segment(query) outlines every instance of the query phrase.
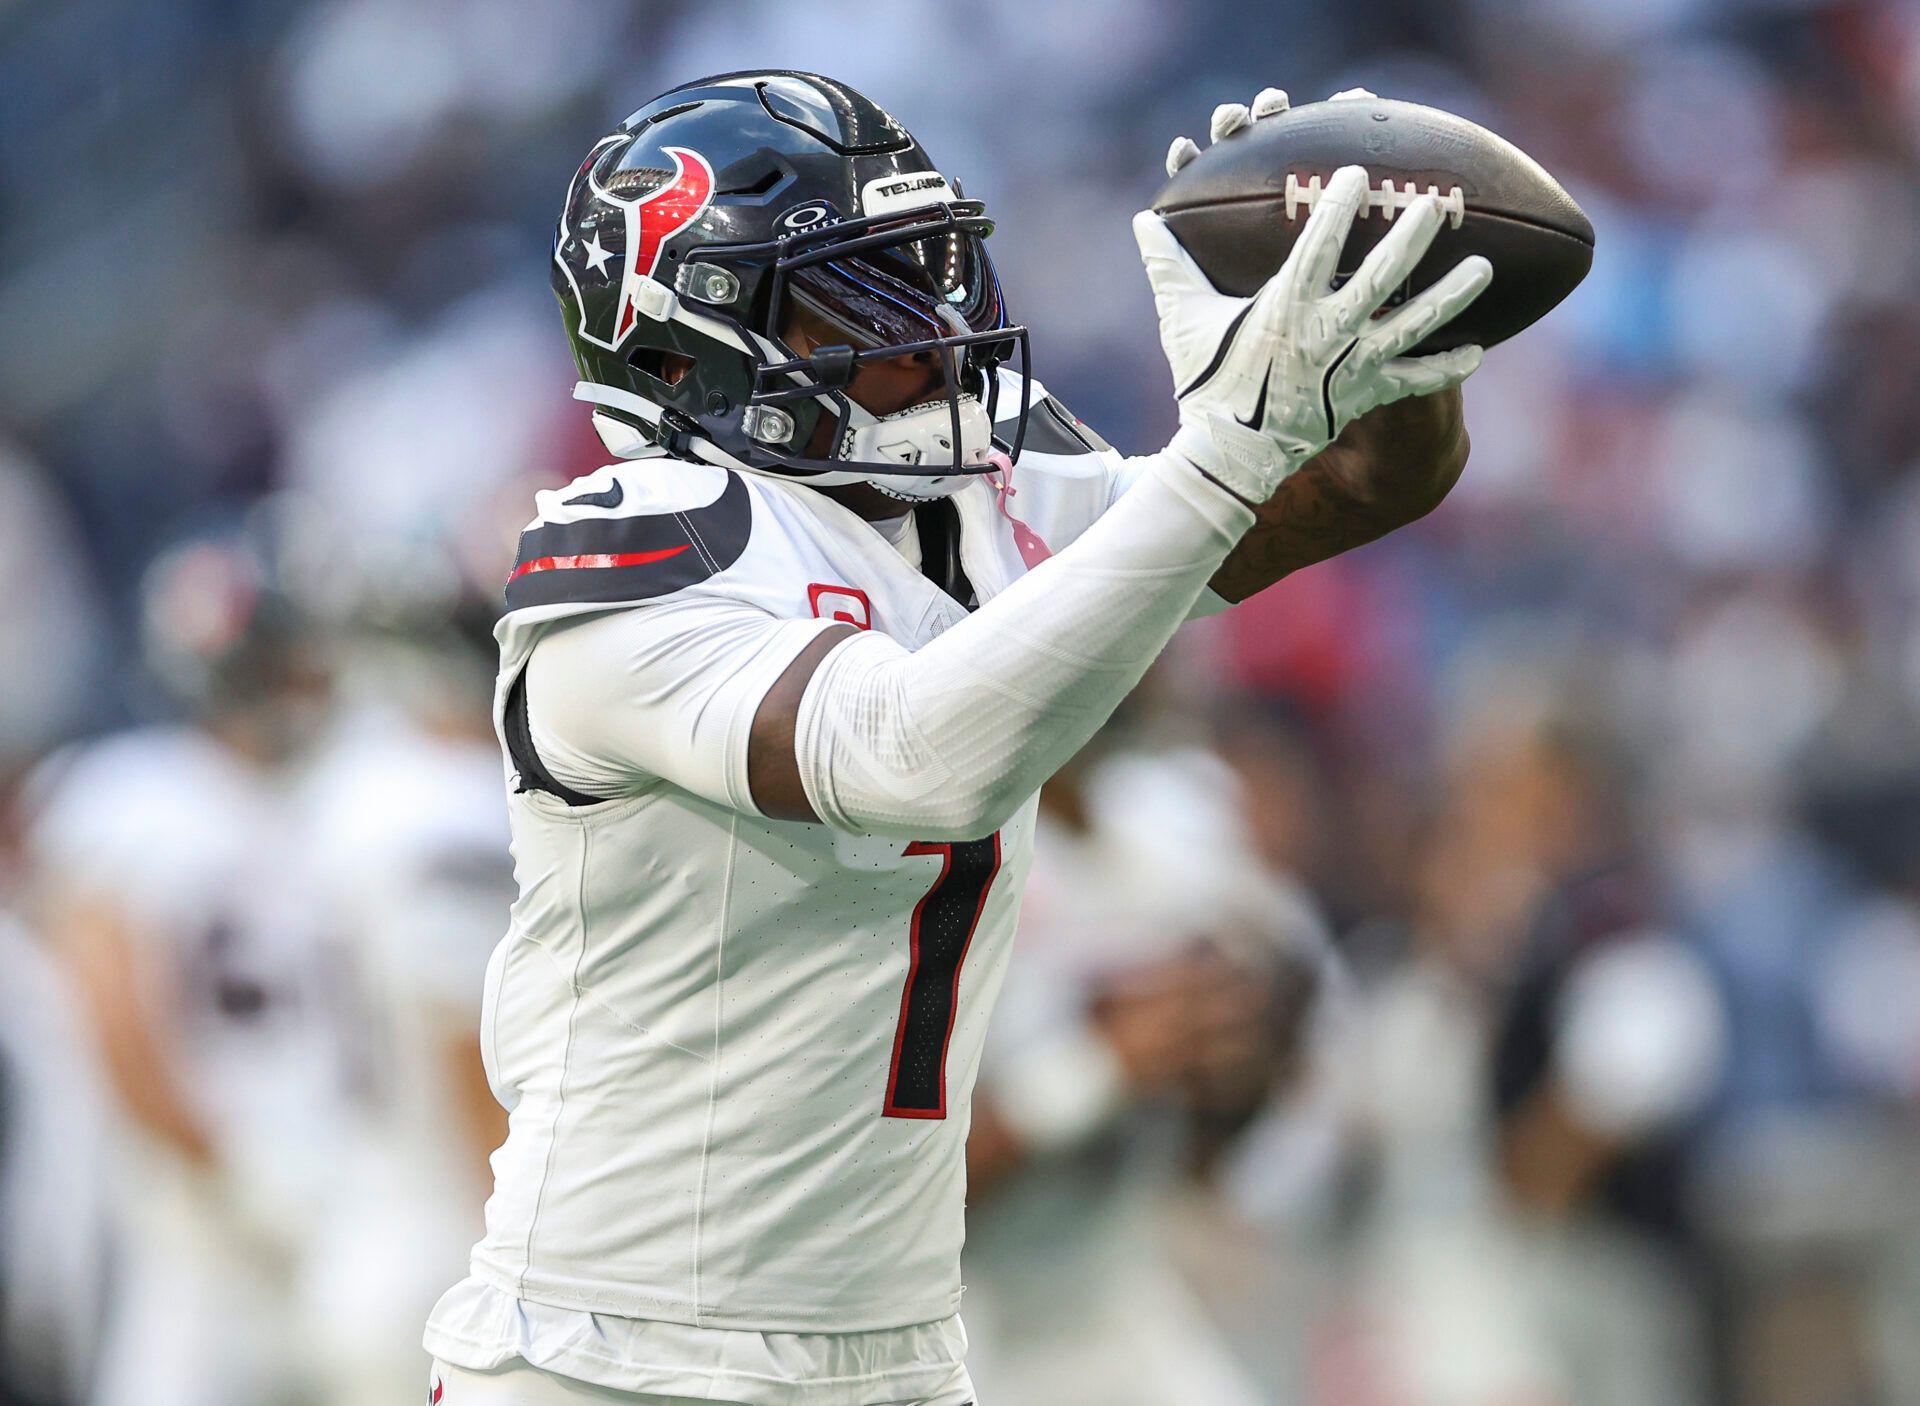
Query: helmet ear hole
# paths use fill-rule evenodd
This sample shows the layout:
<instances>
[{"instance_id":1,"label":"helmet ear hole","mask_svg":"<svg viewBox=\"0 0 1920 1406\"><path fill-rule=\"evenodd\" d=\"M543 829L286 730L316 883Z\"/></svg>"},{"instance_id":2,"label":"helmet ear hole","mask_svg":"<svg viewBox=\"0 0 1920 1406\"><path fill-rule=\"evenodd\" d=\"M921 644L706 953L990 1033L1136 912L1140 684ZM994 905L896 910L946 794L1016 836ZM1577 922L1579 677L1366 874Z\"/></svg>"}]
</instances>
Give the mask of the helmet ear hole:
<instances>
[{"instance_id":1,"label":"helmet ear hole","mask_svg":"<svg viewBox=\"0 0 1920 1406\"><path fill-rule=\"evenodd\" d=\"M629 364L642 373L670 387L677 385L693 367L694 361L685 355L656 347L643 347L635 350L628 358Z\"/></svg>"}]
</instances>

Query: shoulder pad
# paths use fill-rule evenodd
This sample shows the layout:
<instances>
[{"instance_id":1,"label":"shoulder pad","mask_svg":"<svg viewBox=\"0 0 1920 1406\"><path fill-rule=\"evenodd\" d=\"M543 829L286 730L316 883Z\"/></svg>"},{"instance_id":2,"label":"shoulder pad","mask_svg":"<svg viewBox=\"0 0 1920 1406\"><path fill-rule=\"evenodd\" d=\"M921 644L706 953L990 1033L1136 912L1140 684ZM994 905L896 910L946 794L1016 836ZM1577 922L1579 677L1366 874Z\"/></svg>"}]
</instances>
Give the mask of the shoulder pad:
<instances>
[{"instance_id":1,"label":"shoulder pad","mask_svg":"<svg viewBox=\"0 0 1920 1406\"><path fill-rule=\"evenodd\" d=\"M1045 393L1036 381L1021 450L1023 454L1085 455L1112 451L1111 446L1076 417L1057 398ZM1017 404L1013 411L994 425L994 437L1010 451L1017 424Z\"/></svg>"},{"instance_id":2,"label":"shoulder pad","mask_svg":"<svg viewBox=\"0 0 1920 1406\"><path fill-rule=\"evenodd\" d=\"M612 604L656 598L707 580L729 568L745 550L751 531L752 509L747 486L738 474L708 466L651 460L599 471L561 489L539 494L540 517L521 534L516 562L506 586L506 610L565 604Z\"/></svg>"}]
</instances>

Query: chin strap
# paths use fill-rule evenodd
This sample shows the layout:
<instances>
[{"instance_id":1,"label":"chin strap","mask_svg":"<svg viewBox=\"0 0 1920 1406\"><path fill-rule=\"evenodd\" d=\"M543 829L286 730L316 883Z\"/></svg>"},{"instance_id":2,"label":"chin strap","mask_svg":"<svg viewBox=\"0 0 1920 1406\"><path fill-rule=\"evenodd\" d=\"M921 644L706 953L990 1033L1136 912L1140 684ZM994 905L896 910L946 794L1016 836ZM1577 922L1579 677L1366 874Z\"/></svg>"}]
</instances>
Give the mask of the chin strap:
<instances>
[{"instance_id":1,"label":"chin strap","mask_svg":"<svg viewBox=\"0 0 1920 1406\"><path fill-rule=\"evenodd\" d=\"M666 423L663 408L629 390L581 380L573 390L573 398L599 408L591 419L608 452L623 460L641 457L652 449L663 447L670 453L742 472L764 473L724 452L702 436L676 432ZM855 405L856 422L843 434L840 455L908 465L952 456L952 415L944 400L877 418ZM817 488L869 483L906 502L947 497L964 485L967 475L890 478L851 470L811 474L802 479L790 474L765 474ZM977 396L961 395L962 463L981 466L990 462L992 423ZM616 410L644 422L645 430L601 410Z\"/></svg>"},{"instance_id":2,"label":"chin strap","mask_svg":"<svg viewBox=\"0 0 1920 1406\"><path fill-rule=\"evenodd\" d=\"M663 424L664 412L660 407L632 392L594 382L577 382L572 397L582 402L631 415L646 423L646 432L611 416L596 412L591 419L607 450L622 459L641 457L650 448L664 447L670 453L738 471L753 472L750 467L729 455L703 437L675 432Z\"/></svg>"},{"instance_id":3,"label":"chin strap","mask_svg":"<svg viewBox=\"0 0 1920 1406\"><path fill-rule=\"evenodd\" d=\"M659 451L659 447L645 432L625 421L596 409L591 416L593 426L607 452L622 460L637 459Z\"/></svg>"}]
</instances>

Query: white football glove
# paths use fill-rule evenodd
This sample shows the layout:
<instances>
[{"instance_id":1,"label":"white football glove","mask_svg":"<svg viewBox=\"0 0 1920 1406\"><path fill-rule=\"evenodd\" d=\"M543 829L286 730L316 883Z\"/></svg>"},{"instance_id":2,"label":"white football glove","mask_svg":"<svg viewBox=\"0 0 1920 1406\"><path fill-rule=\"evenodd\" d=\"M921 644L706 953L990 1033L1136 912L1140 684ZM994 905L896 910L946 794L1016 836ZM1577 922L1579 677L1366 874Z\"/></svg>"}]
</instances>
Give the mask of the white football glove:
<instances>
[{"instance_id":1,"label":"white football glove","mask_svg":"<svg viewBox=\"0 0 1920 1406\"><path fill-rule=\"evenodd\" d=\"M1493 268L1482 256L1470 256L1428 288L1382 318L1373 316L1424 255L1444 217L1435 198L1421 195L1396 217L1391 228L1342 287L1332 286L1342 247L1369 189L1365 169L1347 165L1327 184L1283 266L1249 299L1218 293L1160 216L1150 210L1135 216L1134 230L1154 296L1163 347L1173 374L1181 426L1168 447L1246 501L1259 504L1354 419L1381 404L1458 385L1479 366L1482 349L1471 345L1420 358L1401 355L1469 304L1490 282Z\"/></svg>"},{"instance_id":2,"label":"white football glove","mask_svg":"<svg viewBox=\"0 0 1920 1406\"><path fill-rule=\"evenodd\" d=\"M1288 94L1282 89L1266 88L1256 95L1250 107L1239 104L1223 104L1216 107L1210 120L1210 141L1216 142L1262 118L1286 112L1290 106ZM1188 137L1180 136L1173 141L1166 156L1166 171L1170 177L1200 154L1200 147ZM1377 98L1375 94L1361 86L1333 94L1329 101L1339 101Z\"/></svg>"}]
</instances>

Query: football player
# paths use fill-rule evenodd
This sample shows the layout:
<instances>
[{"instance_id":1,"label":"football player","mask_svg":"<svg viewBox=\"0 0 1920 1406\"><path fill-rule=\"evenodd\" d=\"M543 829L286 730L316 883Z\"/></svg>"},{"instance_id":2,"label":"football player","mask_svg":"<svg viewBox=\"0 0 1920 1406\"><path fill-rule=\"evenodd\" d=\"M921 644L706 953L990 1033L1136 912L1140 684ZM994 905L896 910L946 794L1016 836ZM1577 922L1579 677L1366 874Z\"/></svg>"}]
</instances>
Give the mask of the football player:
<instances>
[{"instance_id":1,"label":"football player","mask_svg":"<svg viewBox=\"0 0 1920 1406\"><path fill-rule=\"evenodd\" d=\"M1219 757L1200 747L1109 748L1110 726L1042 789L1033 867L1007 981L983 1054L968 1148L967 1324L973 1339L969 1371L993 1406L1258 1406L1265 1394L1183 1280L1166 1243L1166 1220L1177 1201L1210 1201L1211 1185L1188 1174L1231 1100L1239 1126L1265 1110L1300 1124L1285 1069L1302 1051L1306 1001L1284 1002L1288 975L1320 966L1325 942L1312 909L1291 886L1267 874L1253 850L1232 775Z\"/></svg>"},{"instance_id":2,"label":"football player","mask_svg":"<svg viewBox=\"0 0 1920 1406\"><path fill-rule=\"evenodd\" d=\"M1420 514L1444 496L1466 456L1456 387L1479 363L1478 349L1406 355L1486 286L1491 269L1474 258L1381 317L1440 224L1434 201L1417 199L1338 289L1335 265L1368 191L1357 166L1329 181L1285 266L1252 298L1221 295L1151 213L1135 221L1177 394L1180 429L1162 453L1122 459L1034 383L984 244L993 222L890 115L845 85L809 74L759 71L706 78L662 94L593 146L573 178L557 230L551 276L596 424L619 462L540 497L507 587L495 712L509 772L518 897L489 969L481 1039L509 1124L471 1273L430 1316L434 1399L451 1405L584 1401L970 1402L958 1308L968 1103L1030 856L1037 787L1097 729L1182 622ZM1216 114L1216 136L1285 104L1273 90ZM1369 410L1420 398L1333 443Z\"/></svg>"},{"instance_id":3,"label":"football player","mask_svg":"<svg viewBox=\"0 0 1920 1406\"><path fill-rule=\"evenodd\" d=\"M313 629L280 588L268 552L242 534L192 540L162 555L144 587L145 645L155 670L190 706L188 721L139 727L82 746L48 764L30 840L47 935L73 972L128 1133L119 1191L127 1241L94 1400L102 1406L232 1406L285 1399L306 1371L296 1268L332 1192L337 1158L358 1122L367 1053L348 994L350 969L312 855L312 836L297 793L331 714L331 670Z\"/></svg>"}]
</instances>

